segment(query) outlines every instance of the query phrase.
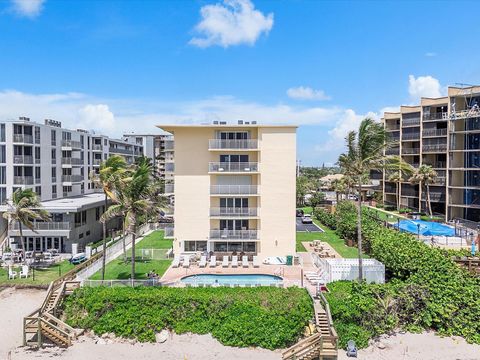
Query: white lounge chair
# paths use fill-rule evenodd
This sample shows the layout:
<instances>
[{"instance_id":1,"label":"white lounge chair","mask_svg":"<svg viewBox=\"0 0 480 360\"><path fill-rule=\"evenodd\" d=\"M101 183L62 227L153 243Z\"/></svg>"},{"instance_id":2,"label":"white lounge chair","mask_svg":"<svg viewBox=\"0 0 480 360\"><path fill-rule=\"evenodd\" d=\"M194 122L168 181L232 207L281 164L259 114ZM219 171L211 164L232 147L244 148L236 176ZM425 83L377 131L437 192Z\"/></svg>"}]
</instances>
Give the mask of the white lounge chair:
<instances>
[{"instance_id":1,"label":"white lounge chair","mask_svg":"<svg viewBox=\"0 0 480 360\"><path fill-rule=\"evenodd\" d=\"M259 256L253 256L253 267L257 267L256 268L260 267L260 261L258 257Z\"/></svg>"},{"instance_id":2,"label":"white lounge chair","mask_svg":"<svg viewBox=\"0 0 480 360\"><path fill-rule=\"evenodd\" d=\"M214 255L212 255L210 259L210 261L209 266L212 267L216 267L216 256Z\"/></svg>"},{"instance_id":3,"label":"white lounge chair","mask_svg":"<svg viewBox=\"0 0 480 360\"><path fill-rule=\"evenodd\" d=\"M172 267L174 268L178 268L180 266L181 256L177 255L175 255L172 263Z\"/></svg>"},{"instance_id":4,"label":"white lounge chair","mask_svg":"<svg viewBox=\"0 0 480 360\"><path fill-rule=\"evenodd\" d=\"M202 268L206 267L207 263L207 261L206 256L201 256L200 262L199 263L199 267L203 267Z\"/></svg>"},{"instance_id":5,"label":"white lounge chair","mask_svg":"<svg viewBox=\"0 0 480 360\"><path fill-rule=\"evenodd\" d=\"M190 265L190 256L184 256L183 259L183 263L182 263L183 268L188 268Z\"/></svg>"},{"instance_id":6,"label":"white lounge chair","mask_svg":"<svg viewBox=\"0 0 480 360\"><path fill-rule=\"evenodd\" d=\"M20 278L24 277L27 278L28 278L29 270L29 266L27 265L22 265L22 269L20 273Z\"/></svg>"},{"instance_id":7,"label":"white lounge chair","mask_svg":"<svg viewBox=\"0 0 480 360\"><path fill-rule=\"evenodd\" d=\"M8 275L9 273L9 279L15 279L16 275L17 277L17 272L13 270L11 266L9 266Z\"/></svg>"},{"instance_id":8,"label":"white lounge chair","mask_svg":"<svg viewBox=\"0 0 480 360\"><path fill-rule=\"evenodd\" d=\"M248 260L248 256L242 256L242 267L244 267L248 268L249 266Z\"/></svg>"},{"instance_id":9,"label":"white lounge chair","mask_svg":"<svg viewBox=\"0 0 480 360\"><path fill-rule=\"evenodd\" d=\"M234 268L238 267L238 256L232 256L232 267Z\"/></svg>"},{"instance_id":10,"label":"white lounge chair","mask_svg":"<svg viewBox=\"0 0 480 360\"><path fill-rule=\"evenodd\" d=\"M228 256L223 256L222 267L224 267L224 268L229 266L229 263Z\"/></svg>"}]
</instances>

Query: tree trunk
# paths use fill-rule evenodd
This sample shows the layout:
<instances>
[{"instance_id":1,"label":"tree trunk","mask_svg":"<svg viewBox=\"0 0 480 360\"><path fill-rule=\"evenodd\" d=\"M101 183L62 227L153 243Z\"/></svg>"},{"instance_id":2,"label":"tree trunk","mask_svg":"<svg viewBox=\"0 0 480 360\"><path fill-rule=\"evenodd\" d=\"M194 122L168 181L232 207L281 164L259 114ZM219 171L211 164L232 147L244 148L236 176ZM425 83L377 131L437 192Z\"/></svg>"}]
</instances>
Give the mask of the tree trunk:
<instances>
[{"instance_id":1,"label":"tree trunk","mask_svg":"<svg viewBox=\"0 0 480 360\"><path fill-rule=\"evenodd\" d=\"M362 202L361 198L362 190L361 180L359 180L359 191L360 195L358 198L358 206L357 227L357 232L358 254L359 276L358 280L361 282L363 281L363 269L362 248L362 227L361 229L362 223L362 212L361 205L362 207Z\"/></svg>"},{"instance_id":2,"label":"tree trunk","mask_svg":"<svg viewBox=\"0 0 480 360\"><path fill-rule=\"evenodd\" d=\"M136 230L136 218L134 221L134 224L132 224L132 228L133 230L131 233L132 238L132 242L131 253L132 251L131 260L131 279L134 280L135 278L135 250Z\"/></svg>"},{"instance_id":3,"label":"tree trunk","mask_svg":"<svg viewBox=\"0 0 480 360\"><path fill-rule=\"evenodd\" d=\"M397 212L400 212L400 187L401 183L399 181L396 185L396 189L397 195L396 193L397 207Z\"/></svg>"},{"instance_id":4,"label":"tree trunk","mask_svg":"<svg viewBox=\"0 0 480 360\"><path fill-rule=\"evenodd\" d=\"M107 233L106 226L106 221L104 221L103 224L103 231L102 258L102 274L101 279L103 280L105 279L106 261L106 237ZM105 195L105 204L104 213L107 209L107 202L108 200L106 192Z\"/></svg>"},{"instance_id":5,"label":"tree trunk","mask_svg":"<svg viewBox=\"0 0 480 360\"><path fill-rule=\"evenodd\" d=\"M430 191L428 183L425 187L426 187L426 197L428 212L430 217L432 217L432 213L430 197Z\"/></svg>"},{"instance_id":6,"label":"tree trunk","mask_svg":"<svg viewBox=\"0 0 480 360\"><path fill-rule=\"evenodd\" d=\"M122 240L123 246L124 262L127 263L126 242L126 238L125 240L126 235L125 222L125 217L122 217Z\"/></svg>"},{"instance_id":7,"label":"tree trunk","mask_svg":"<svg viewBox=\"0 0 480 360\"><path fill-rule=\"evenodd\" d=\"M22 263L24 263L26 259L26 250L24 240L22 224L20 221L18 221L19 225L20 240L21 244L22 252L23 252L22 257Z\"/></svg>"},{"instance_id":8,"label":"tree trunk","mask_svg":"<svg viewBox=\"0 0 480 360\"><path fill-rule=\"evenodd\" d=\"M339 195L340 195L338 191L336 191L336 201L338 204L339 200Z\"/></svg>"}]
</instances>

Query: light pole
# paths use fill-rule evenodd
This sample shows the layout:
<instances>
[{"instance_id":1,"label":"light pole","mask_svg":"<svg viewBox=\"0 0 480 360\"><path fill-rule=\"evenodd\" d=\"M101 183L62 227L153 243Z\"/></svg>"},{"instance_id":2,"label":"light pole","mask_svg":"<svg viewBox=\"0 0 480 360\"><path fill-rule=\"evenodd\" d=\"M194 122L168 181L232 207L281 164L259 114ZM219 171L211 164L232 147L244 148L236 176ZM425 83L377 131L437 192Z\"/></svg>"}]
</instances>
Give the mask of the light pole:
<instances>
[{"instance_id":1,"label":"light pole","mask_svg":"<svg viewBox=\"0 0 480 360\"><path fill-rule=\"evenodd\" d=\"M421 226L419 222L417 225L417 232L418 230L417 234L417 238L419 241L420 235L420 226Z\"/></svg>"}]
</instances>

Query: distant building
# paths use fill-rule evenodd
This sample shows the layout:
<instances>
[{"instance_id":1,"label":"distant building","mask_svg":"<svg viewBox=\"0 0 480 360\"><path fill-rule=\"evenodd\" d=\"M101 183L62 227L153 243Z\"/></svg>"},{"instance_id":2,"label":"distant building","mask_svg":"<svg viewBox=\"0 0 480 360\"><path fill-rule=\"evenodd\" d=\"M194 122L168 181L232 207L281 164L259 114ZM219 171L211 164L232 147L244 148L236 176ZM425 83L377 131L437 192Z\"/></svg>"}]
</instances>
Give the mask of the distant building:
<instances>
[{"instance_id":1,"label":"distant building","mask_svg":"<svg viewBox=\"0 0 480 360\"><path fill-rule=\"evenodd\" d=\"M331 189L332 187L332 183L335 181L342 179L344 176L343 174L329 174L331 175L327 175L319 179L320 187L322 189Z\"/></svg>"}]
</instances>

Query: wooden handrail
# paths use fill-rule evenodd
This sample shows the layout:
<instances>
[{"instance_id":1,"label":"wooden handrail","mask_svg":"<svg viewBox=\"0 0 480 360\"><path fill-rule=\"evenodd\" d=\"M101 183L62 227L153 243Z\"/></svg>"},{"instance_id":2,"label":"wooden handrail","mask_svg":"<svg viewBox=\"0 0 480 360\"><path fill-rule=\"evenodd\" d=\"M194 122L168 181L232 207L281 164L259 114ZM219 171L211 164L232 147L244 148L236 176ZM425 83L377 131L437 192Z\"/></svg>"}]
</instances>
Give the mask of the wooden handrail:
<instances>
[{"instance_id":1,"label":"wooden handrail","mask_svg":"<svg viewBox=\"0 0 480 360\"><path fill-rule=\"evenodd\" d=\"M43 318L40 318L39 321L44 323L51 327L55 330L59 332L68 340L70 346L71 340L71 338L69 334L65 331L61 329L57 326L52 324L52 323L48 321Z\"/></svg>"},{"instance_id":2,"label":"wooden handrail","mask_svg":"<svg viewBox=\"0 0 480 360\"><path fill-rule=\"evenodd\" d=\"M76 335L75 330L74 328L62 321L56 317L48 313L46 313L42 315L49 320L49 324L51 322L55 322L57 327L62 328L64 328L65 333L71 334L74 336Z\"/></svg>"},{"instance_id":3,"label":"wooden handrail","mask_svg":"<svg viewBox=\"0 0 480 360\"><path fill-rule=\"evenodd\" d=\"M43 302L40 308L40 313L44 311L48 302L49 299L53 292L54 282L52 281L49 286L47 292L47 293Z\"/></svg>"},{"instance_id":4,"label":"wooden handrail","mask_svg":"<svg viewBox=\"0 0 480 360\"><path fill-rule=\"evenodd\" d=\"M283 358L290 357L294 355L297 355L304 350L313 346L323 337L320 333L316 333L316 334L301 340L294 345L289 348L282 353Z\"/></svg>"}]
</instances>

